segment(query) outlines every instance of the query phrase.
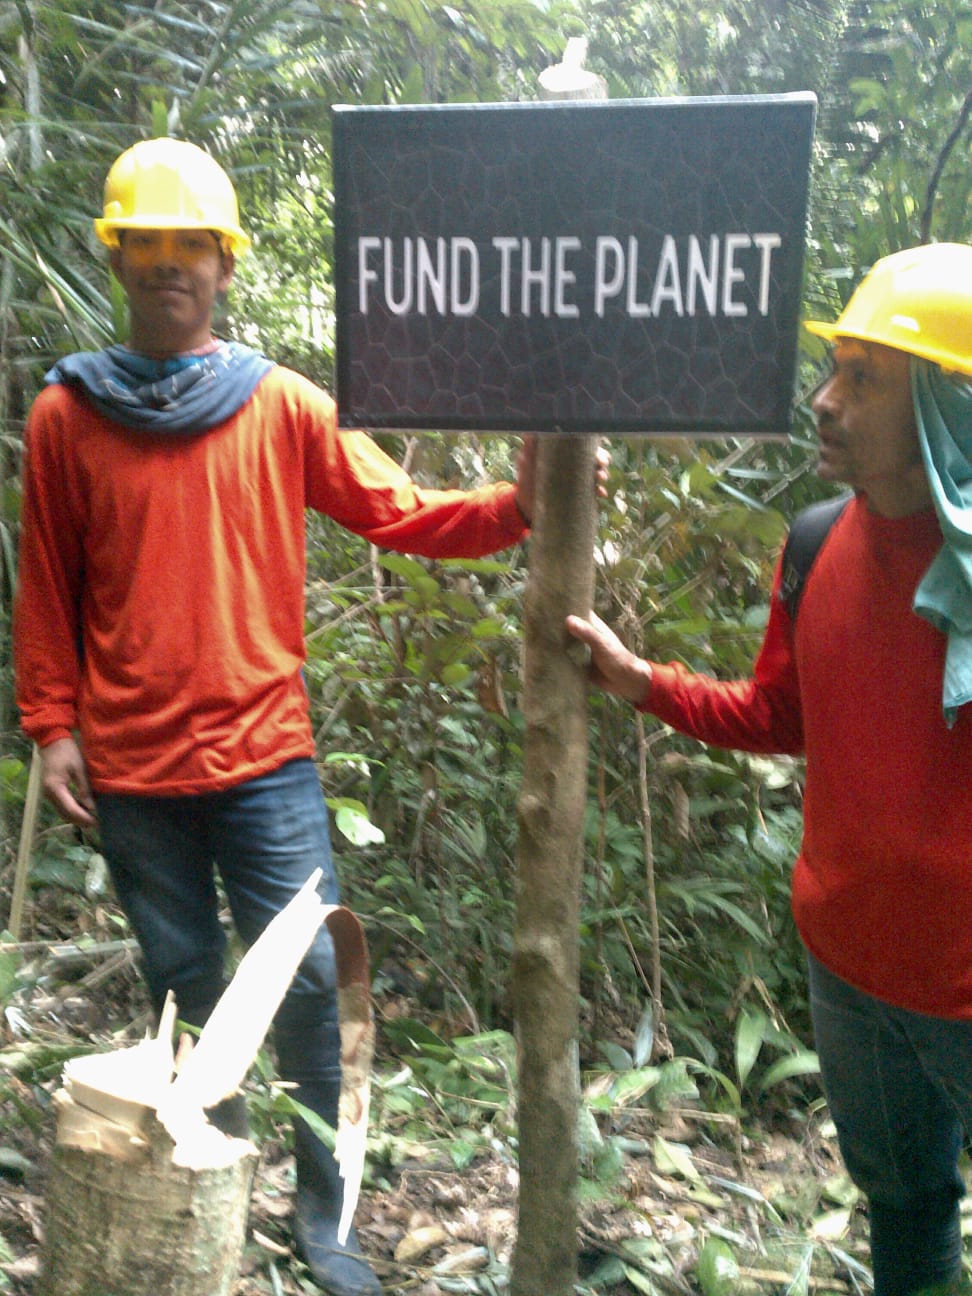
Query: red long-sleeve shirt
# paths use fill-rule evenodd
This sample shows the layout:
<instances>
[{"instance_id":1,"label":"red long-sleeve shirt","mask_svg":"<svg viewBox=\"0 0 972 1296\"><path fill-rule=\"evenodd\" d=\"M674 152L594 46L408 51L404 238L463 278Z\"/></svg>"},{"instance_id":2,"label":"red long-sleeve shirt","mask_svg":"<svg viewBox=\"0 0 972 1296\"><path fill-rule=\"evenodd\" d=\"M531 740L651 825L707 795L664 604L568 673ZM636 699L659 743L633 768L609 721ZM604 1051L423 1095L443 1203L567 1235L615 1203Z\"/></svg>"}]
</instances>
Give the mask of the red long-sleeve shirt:
<instances>
[{"instance_id":1,"label":"red long-sleeve shirt","mask_svg":"<svg viewBox=\"0 0 972 1296\"><path fill-rule=\"evenodd\" d=\"M224 423L197 437L136 433L101 416L73 389L55 384L43 390L32 409L26 434L23 520L14 626L17 699L25 732L43 746L77 729L94 790L161 795L197 793L232 786L314 751L301 672L304 647L305 507L315 508L377 544L426 556L481 556L517 542L525 532L510 482L470 492L422 490L365 434L338 430L331 397L298 375L277 366L265 376L244 406Z\"/></svg>"},{"instance_id":2,"label":"red long-sleeve shirt","mask_svg":"<svg viewBox=\"0 0 972 1296\"><path fill-rule=\"evenodd\" d=\"M781 573L777 572L768 626L751 681L724 683L690 673L677 665L656 665L645 708L678 729L714 746L806 755L804 835L793 878L793 911L805 944L823 964L850 983L886 1001L911 1010L946 1017L972 1018L972 707L963 708L951 730L941 714L945 637L911 610L915 589L943 540L933 511L898 519L878 517L854 499L830 532L807 579L795 625L777 595Z\"/></svg>"}]
</instances>

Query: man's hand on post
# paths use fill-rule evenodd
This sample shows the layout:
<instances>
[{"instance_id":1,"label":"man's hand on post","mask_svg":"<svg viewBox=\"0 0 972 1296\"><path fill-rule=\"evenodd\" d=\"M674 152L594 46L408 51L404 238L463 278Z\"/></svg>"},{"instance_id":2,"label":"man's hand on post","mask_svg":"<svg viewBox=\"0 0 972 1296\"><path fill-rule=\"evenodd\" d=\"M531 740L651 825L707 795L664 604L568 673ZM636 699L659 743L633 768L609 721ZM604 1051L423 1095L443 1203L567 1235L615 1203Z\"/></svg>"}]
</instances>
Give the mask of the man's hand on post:
<instances>
[{"instance_id":1,"label":"man's hand on post","mask_svg":"<svg viewBox=\"0 0 972 1296\"><path fill-rule=\"evenodd\" d=\"M566 617L566 628L571 635L588 646L592 655L588 672L591 683L600 688L623 698L637 705L644 702L650 689L652 674L651 665L627 649L607 624L592 612L587 619L574 615Z\"/></svg>"}]
</instances>

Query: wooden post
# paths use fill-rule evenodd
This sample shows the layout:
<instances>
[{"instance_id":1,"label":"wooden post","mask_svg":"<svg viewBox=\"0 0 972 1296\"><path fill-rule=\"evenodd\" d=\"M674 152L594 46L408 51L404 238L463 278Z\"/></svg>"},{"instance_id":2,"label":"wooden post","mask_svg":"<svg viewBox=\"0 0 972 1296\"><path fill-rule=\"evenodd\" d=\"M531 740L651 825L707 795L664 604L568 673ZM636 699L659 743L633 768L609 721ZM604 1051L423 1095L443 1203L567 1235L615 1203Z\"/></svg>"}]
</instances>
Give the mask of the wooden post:
<instances>
[{"instance_id":1,"label":"wooden post","mask_svg":"<svg viewBox=\"0 0 972 1296\"><path fill-rule=\"evenodd\" d=\"M525 652L524 710L527 723L523 782L519 804L518 880L513 962L513 992L518 1044L519 1220L512 1275L512 1296L571 1296L577 1269L576 1204L578 1092L579 904L587 778L588 712L586 673L565 644L564 618L569 612L585 615L590 610L593 581L595 438L573 436L542 441L538 461L538 494L524 622Z\"/></svg>"},{"instance_id":2,"label":"wooden post","mask_svg":"<svg viewBox=\"0 0 972 1296\"><path fill-rule=\"evenodd\" d=\"M523 783L518 808L519 822L517 900L513 958L513 993L518 1046L519 1215L511 1279L511 1296L572 1296L577 1278L577 1181L579 941L578 935L588 752L588 686L582 658L569 643L563 622L569 613L588 615L593 599L593 555L597 509L594 491L597 444L594 436L554 436L540 439L530 569L524 607L525 674L523 700L526 728ZM605 98L604 80L582 69L587 43L584 38L569 40L563 62L540 75L545 98Z\"/></svg>"}]
</instances>

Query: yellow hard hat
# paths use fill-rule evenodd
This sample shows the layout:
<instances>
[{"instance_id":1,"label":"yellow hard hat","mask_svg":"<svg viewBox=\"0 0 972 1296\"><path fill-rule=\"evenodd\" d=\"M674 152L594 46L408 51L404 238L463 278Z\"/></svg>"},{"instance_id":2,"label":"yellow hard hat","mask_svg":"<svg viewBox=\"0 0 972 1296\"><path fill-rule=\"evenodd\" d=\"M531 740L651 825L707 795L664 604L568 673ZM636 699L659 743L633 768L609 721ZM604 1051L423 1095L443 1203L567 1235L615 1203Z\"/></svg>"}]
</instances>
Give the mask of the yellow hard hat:
<instances>
[{"instance_id":1,"label":"yellow hard hat","mask_svg":"<svg viewBox=\"0 0 972 1296\"><path fill-rule=\"evenodd\" d=\"M919 246L879 259L861 282L834 324L808 320L805 325L809 332L827 339L852 338L884 345L931 360L945 368L972 376L972 245L941 243Z\"/></svg>"},{"instance_id":2,"label":"yellow hard hat","mask_svg":"<svg viewBox=\"0 0 972 1296\"><path fill-rule=\"evenodd\" d=\"M105 182L103 217L94 221L95 232L102 242L112 247L119 245L119 231L127 229L205 229L217 232L233 255L245 252L251 241L240 226L236 194L229 176L209 154L194 144L169 138L159 138L138 143L121 154L111 167Z\"/></svg>"}]
</instances>

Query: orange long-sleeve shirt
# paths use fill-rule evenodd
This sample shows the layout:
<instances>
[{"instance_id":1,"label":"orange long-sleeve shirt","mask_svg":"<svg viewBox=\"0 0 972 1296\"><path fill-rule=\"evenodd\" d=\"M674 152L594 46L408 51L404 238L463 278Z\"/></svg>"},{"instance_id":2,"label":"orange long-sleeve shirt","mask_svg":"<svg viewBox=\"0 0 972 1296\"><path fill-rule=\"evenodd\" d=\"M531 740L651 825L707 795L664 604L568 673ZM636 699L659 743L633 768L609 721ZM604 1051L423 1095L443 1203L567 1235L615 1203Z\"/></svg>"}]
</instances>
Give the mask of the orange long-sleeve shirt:
<instances>
[{"instance_id":1,"label":"orange long-sleeve shirt","mask_svg":"<svg viewBox=\"0 0 972 1296\"><path fill-rule=\"evenodd\" d=\"M525 532L510 482L470 492L422 490L363 433L338 430L332 398L299 375L277 366L265 376L247 403L229 420L196 437L138 433L102 417L71 387L50 385L37 398L27 424L23 511L14 635L17 699L25 732L43 746L78 729L92 785L97 791L161 795L193 794L231 786L314 752L301 669L304 659L305 506L317 509L378 545L427 556L481 556L515 543Z\"/></svg>"},{"instance_id":2,"label":"orange long-sleeve shirt","mask_svg":"<svg viewBox=\"0 0 972 1296\"><path fill-rule=\"evenodd\" d=\"M805 944L826 967L858 988L905 1009L945 1017L972 1018L972 705L961 709L953 729L946 726L941 706L946 637L911 610L915 589L943 541L934 511L894 520L876 516L855 499L832 528L806 581L795 626L778 596L779 570L767 630L751 681L722 683L672 665L655 667L645 708L680 730L719 747L806 755L804 835L793 878L793 911Z\"/></svg>"}]
</instances>

